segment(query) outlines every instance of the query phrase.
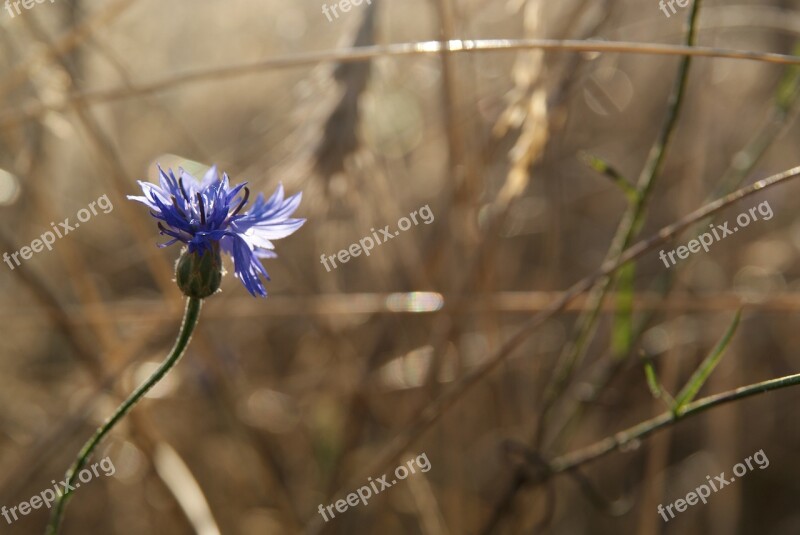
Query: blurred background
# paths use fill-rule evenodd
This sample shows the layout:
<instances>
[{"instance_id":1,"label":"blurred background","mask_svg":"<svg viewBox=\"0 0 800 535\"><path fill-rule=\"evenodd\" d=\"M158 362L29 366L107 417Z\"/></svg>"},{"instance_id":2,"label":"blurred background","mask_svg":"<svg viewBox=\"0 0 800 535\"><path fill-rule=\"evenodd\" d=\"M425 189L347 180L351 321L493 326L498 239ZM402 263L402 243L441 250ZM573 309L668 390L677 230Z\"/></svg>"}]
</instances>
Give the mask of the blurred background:
<instances>
[{"instance_id":1,"label":"blurred background","mask_svg":"<svg viewBox=\"0 0 800 535\"><path fill-rule=\"evenodd\" d=\"M116 471L80 487L67 510L63 533L244 535L296 533L791 534L800 533L797 405L800 389L785 389L714 409L542 484L535 476L543 461L585 446L665 411L648 389L640 355L650 357L665 389L675 394L723 334L741 305L744 317L720 365L699 394L703 396L798 371L800 224L795 217L800 184L791 182L741 201L717 216L720 223L767 200L775 215L668 269L651 251L615 279L603 301L580 296L564 311L547 317L485 374L509 338L577 281L593 273L608 256L623 215L634 206L619 183L636 183L666 119L681 57L640 54L520 50L399 55L380 48L359 56L329 51L443 39L538 38L682 43L689 6L667 17L654 0L372 0L326 16L334 0L198 0L166 3L153 0L57 0L0 10L0 252L13 253L106 194L112 205L13 270L0 263L0 505L14 507L61 480L83 442L168 353L180 323L183 300L172 279L179 248L158 249L158 229L144 207L125 199L140 192L135 180L156 180L158 164L201 175L212 163L255 191L303 191L304 228L278 243L266 300L252 299L230 273L204 307L199 328L182 362L103 443L95 460L108 456ZM654 177L631 244L727 192L797 164L799 74L793 68L753 61L696 58L662 168ZM800 33L800 5L793 1L703 2L697 27L699 45L791 54ZM665 524L656 511L761 449L770 461ZM329 272L319 261L426 205L436 218ZM431 466L326 522L317 511L423 453ZM11 534L43 533L49 513L41 508L0 529ZM698 233L687 231L665 249L685 244Z\"/></svg>"}]
</instances>

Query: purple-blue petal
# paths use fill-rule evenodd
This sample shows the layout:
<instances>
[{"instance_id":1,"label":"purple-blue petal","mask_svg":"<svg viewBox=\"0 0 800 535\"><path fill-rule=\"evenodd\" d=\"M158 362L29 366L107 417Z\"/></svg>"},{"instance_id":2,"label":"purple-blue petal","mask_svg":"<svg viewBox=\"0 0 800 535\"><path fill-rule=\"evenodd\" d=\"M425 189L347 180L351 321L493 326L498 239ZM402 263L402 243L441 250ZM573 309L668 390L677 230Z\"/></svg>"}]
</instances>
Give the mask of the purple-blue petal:
<instances>
[{"instance_id":1,"label":"purple-blue petal","mask_svg":"<svg viewBox=\"0 0 800 535\"><path fill-rule=\"evenodd\" d=\"M267 294L261 277L269 281L269 275L259 259L276 257L272 241L290 235L305 223L305 219L290 218L301 202L301 192L285 199L284 187L280 184L267 200L261 192L249 200L250 206L233 215L246 198L241 194L247 182L232 186L226 173L220 176L216 167L210 168L200 180L180 168L177 176L171 169L164 170L159 165L159 184L139 182L144 196L128 196L132 200L145 204L151 211L151 215L163 223L160 233L173 238L158 247L165 247L180 242L187 244L190 252L203 252L217 243L222 251L233 258L236 276L253 296L263 296Z\"/></svg>"}]
</instances>

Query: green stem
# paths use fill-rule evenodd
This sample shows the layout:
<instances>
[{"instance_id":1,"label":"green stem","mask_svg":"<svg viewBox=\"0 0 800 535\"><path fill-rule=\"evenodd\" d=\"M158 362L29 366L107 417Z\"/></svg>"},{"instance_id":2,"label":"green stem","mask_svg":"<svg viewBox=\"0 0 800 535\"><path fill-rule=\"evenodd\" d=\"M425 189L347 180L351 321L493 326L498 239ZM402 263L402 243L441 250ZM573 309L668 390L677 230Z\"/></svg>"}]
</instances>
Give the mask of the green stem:
<instances>
[{"instance_id":1,"label":"green stem","mask_svg":"<svg viewBox=\"0 0 800 535\"><path fill-rule=\"evenodd\" d=\"M780 85L773 106L772 114L765 124L733 158L714 193L709 196L705 202L711 202L715 199L725 197L738 188L751 173L773 143L786 128L788 120L797 112L800 104L800 72L796 66L790 66L784 76L784 80ZM559 418L559 427L553 434L552 444L558 444L563 433L589 399L573 403L567 417ZM678 271L686 268L686 264L680 264L676 269L663 271L657 284L662 296L666 296L671 289ZM616 366L600 374L598 380L593 382L592 389L596 394L602 392L605 386L622 366ZM634 342L639 339L657 313L653 310L641 321L634 337ZM695 235L702 233L713 219L709 217L697 221L688 234ZM794 54L800 54L800 41L794 47Z\"/></svg>"},{"instance_id":2,"label":"green stem","mask_svg":"<svg viewBox=\"0 0 800 535\"><path fill-rule=\"evenodd\" d=\"M197 323L203 299L188 297L182 325L176 343L168 356L155 372L122 403L108 420L98 429L93 436L82 448L76 460L67 473L67 490L58 498L46 531L46 535L54 535L58 534L67 502L71 495L79 473L85 466L93 452L103 439L130 411L175 365L185 352Z\"/></svg>"},{"instance_id":3,"label":"green stem","mask_svg":"<svg viewBox=\"0 0 800 535\"><path fill-rule=\"evenodd\" d=\"M668 103L666 117L637 181L635 201L629 204L617 228L604 262L613 262L619 259L640 231L643 225L653 187L663 168L668 148L675 131L685 97L692 57L686 55L681 61ZM543 399L541 413L533 443L540 449L543 444L553 406L566 388L574 371L583 360L596 330L602 304L615 281L616 274L600 279L589 294L586 309L578 318L570 340L564 347L557 361ZM686 23L686 45L694 47L696 39L697 23L702 0L695 0Z\"/></svg>"},{"instance_id":4,"label":"green stem","mask_svg":"<svg viewBox=\"0 0 800 535\"><path fill-rule=\"evenodd\" d=\"M567 471L599 458L647 436L658 430L672 425L678 421L699 414L717 406L725 404L759 394L800 384L800 374L795 374L741 387L730 391L714 395L698 400L687 405L679 416L675 416L672 411L667 411L653 418L582 449L555 459L549 463L549 474Z\"/></svg>"}]
</instances>

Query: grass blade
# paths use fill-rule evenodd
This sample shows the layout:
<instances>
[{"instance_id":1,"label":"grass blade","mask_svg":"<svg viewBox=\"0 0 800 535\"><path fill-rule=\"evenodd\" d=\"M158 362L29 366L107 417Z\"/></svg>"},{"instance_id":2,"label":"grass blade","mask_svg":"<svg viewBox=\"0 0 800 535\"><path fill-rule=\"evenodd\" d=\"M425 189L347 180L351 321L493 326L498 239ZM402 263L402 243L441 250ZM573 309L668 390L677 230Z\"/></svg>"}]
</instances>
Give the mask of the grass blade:
<instances>
[{"instance_id":1,"label":"grass blade","mask_svg":"<svg viewBox=\"0 0 800 535\"><path fill-rule=\"evenodd\" d=\"M607 178L621 189L630 203L634 203L638 197L638 193L634 185L628 180L618 171L607 162L601 158L585 152L581 152L578 157L583 163L593 170L601 174Z\"/></svg>"},{"instance_id":2,"label":"grass blade","mask_svg":"<svg viewBox=\"0 0 800 535\"><path fill-rule=\"evenodd\" d=\"M617 284L616 308L612 332L612 355L617 360L624 359L630 352L635 337L633 311L634 283L636 264L632 262L620 269Z\"/></svg>"},{"instance_id":3,"label":"grass blade","mask_svg":"<svg viewBox=\"0 0 800 535\"><path fill-rule=\"evenodd\" d=\"M681 412L685 406L693 400L721 359L738 326L741 315L741 309L739 309L736 314L731 324L726 332L711 352L704 360L677 396L674 406L673 411L676 416L680 416Z\"/></svg>"},{"instance_id":4,"label":"grass blade","mask_svg":"<svg viewBox=\"0 0 800 535\"><path fill-rule=\"evenodd\" d=\"M644 368L648 386L654 398L659 399L661 398L663 393L654 368L652 360L648 358L644 362Z\"/></svg>"}]
</instances>

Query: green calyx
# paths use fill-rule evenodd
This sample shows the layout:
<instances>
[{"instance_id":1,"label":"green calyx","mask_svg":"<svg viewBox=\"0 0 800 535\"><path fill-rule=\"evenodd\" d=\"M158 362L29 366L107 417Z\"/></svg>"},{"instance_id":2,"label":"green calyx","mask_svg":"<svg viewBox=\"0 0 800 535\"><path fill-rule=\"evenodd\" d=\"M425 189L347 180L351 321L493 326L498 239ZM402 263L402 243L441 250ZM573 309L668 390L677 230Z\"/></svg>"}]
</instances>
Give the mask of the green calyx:
<instances>
[{"instance_id":1,"label":"green calyx","mask_svg":"<svg viewBox=\"0 0 800 535\"><path fill-rule=\"evenodd\" d=\"M203 299L212 295L219 289L223 273L222 263L218 244L214 244L211 249L207 249L202 253L189 253L187 249L183 251L176 265L176 281L183 294L189 297Z\"/></svg>"}]
</instances>

